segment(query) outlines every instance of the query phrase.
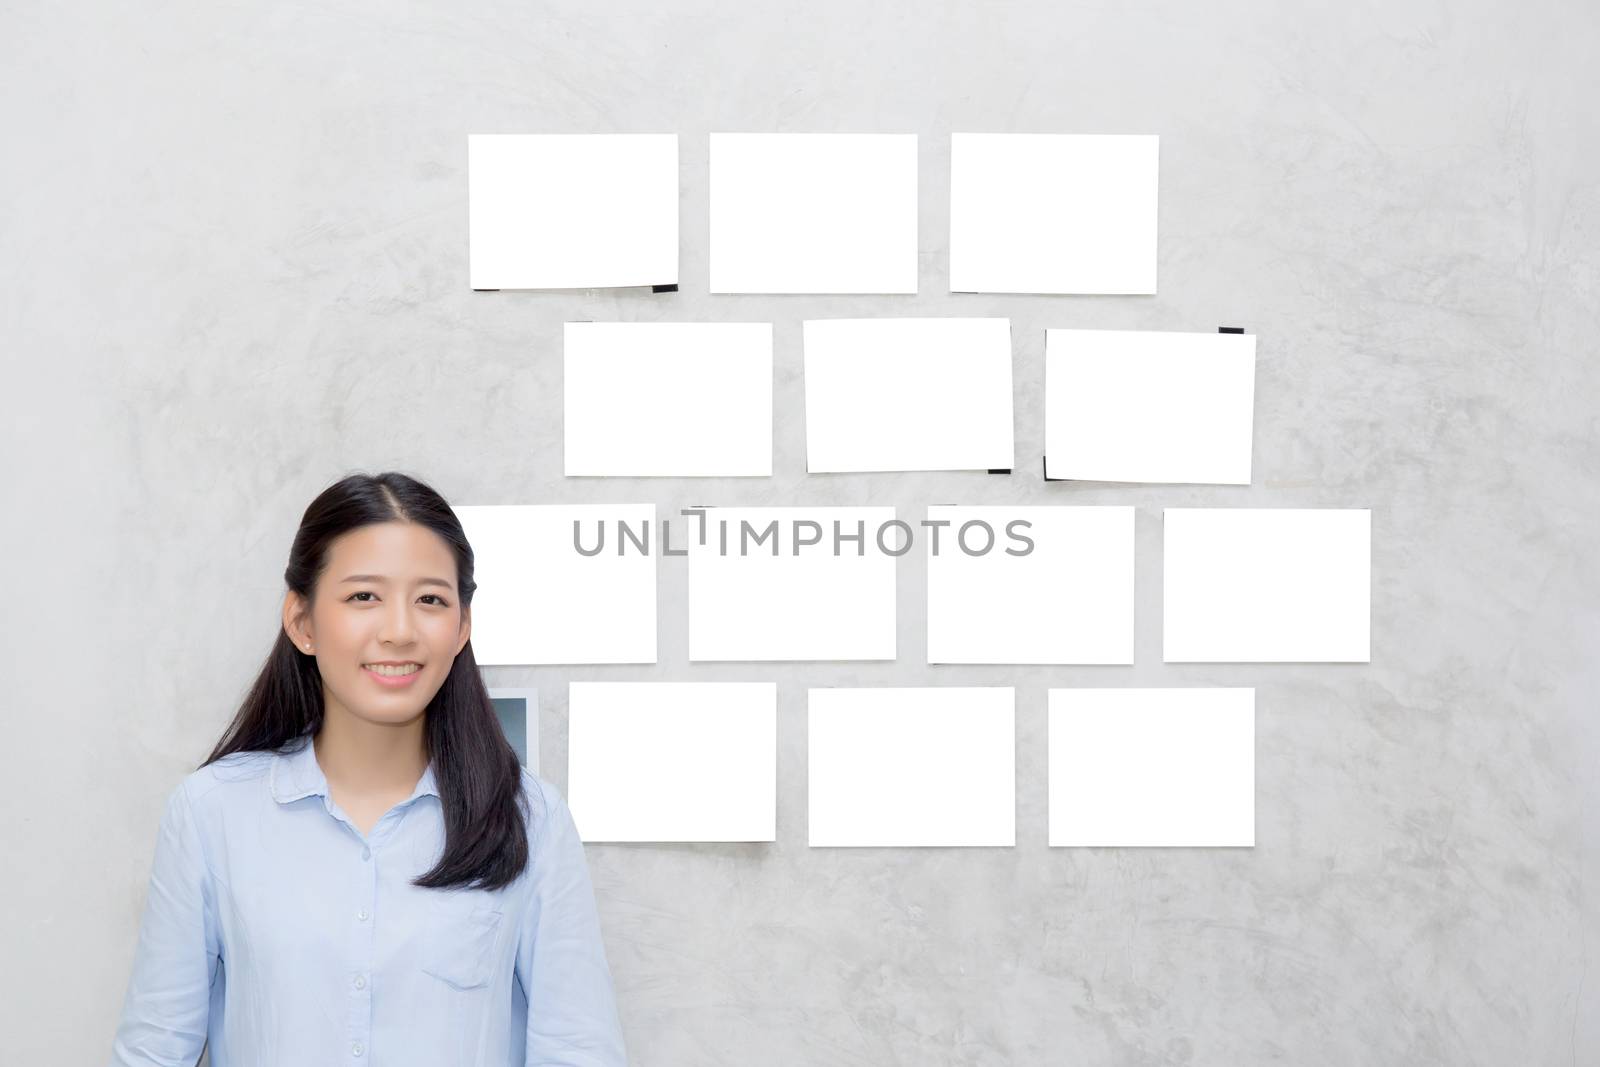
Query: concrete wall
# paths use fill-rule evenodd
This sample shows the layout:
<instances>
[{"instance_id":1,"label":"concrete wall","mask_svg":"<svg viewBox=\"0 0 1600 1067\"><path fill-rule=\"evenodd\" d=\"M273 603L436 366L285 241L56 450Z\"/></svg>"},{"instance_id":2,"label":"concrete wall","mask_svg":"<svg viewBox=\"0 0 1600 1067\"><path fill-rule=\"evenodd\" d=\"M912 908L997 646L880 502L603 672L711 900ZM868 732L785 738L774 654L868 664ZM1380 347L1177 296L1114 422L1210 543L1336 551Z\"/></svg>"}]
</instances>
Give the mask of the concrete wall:
<instances>
[{"instance_id":1,"label":"concrete wall","mask_svg":"<svg viewBox=\"0 0 1600 1067\"><path fill-rule=\"evenodd\" d=\"M162 796L215 741L274 634L289 536L310 497L348 470L407 469L460 503L654 500L664 510L691 504L895 503L913 521L934 503L1130 503L1138 506L1138 664L1130 668L937 668L924 664L923 560L900 562L900 659L893 664L688 664L683 559L662 560L660 662L650 667L492 669L490 683L539 687L546 776L565 787L566 685L572 679L775 679L780 685L779 839L774 845L589 846L626 1033L638 1065L1600 1063L1600 982L1585 977L1596 920L1600 655L1600 438L1596 424L1600 190L1594 70L1600 20L1593 3L859 3L382 3L5 5L0 80L6 163L0 170L0 347L4 352L5 759L0 1023L7 1062L92 1064L107 1057L137 930ZM711 297L707 291L707 133L711 131L909 131L921 134L922 294L915 297ZM1008 683L1018 687L1018 845L1012 849L808 850L805 834L806 685ZM957 130L1161 134L1160 293L1154 297L951 296L946 281L948 134ZM680 132L683 279L680 293L475 294L467 288L465 151L468 132ZM1100 684L1257 686L1257 846L1252 850L1046 848L1045 688ZM567 318L772 320L776 325L776 473L767 480L571 480L561 476L560 323ZM1011 315L1016 339L1017 474L806 475L799 320L855 314ZM1196 504L1373 508L1373 657L1371 665L1164 666L1160 661L1160 507ZM1210 330L1226 323L1260 335L1253 487L1093 487L1041 481L1043 336L1047 326Z\"/></svg>"}]
</instances>

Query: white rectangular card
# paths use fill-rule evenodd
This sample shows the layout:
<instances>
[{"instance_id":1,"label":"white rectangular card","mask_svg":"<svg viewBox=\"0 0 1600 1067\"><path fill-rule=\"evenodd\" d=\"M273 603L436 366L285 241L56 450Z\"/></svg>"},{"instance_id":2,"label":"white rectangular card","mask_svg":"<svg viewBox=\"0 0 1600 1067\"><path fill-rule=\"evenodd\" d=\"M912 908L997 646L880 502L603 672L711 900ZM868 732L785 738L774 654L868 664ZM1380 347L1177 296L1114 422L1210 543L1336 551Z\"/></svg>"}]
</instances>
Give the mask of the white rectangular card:
<instances>
[{"instance_id":1,"label":"white rectangular card","mask_svg":"<svg viewBox=\"0 0 1600 1067\"><path fill-rule=\"evenodd\" d=\"M453 505L474 552L477 589L471 606L473 651L478 665L649 663L656 662L656 583L655 506L651 504L598 504L590 505ZM585 551L604 545L599 553L585 556L574 544L574 523Z\"/></svg>"},{"instance_id":2,"label":"white rectangular card","mask_svg":"<svg viewBox=\"0 0 1600 1067\"><path fill-rule=\"evenodd\" d=\"M678 151L676 134L473 134L468 137L469 247L471 288L477 289L554 289L677 284L678 278Z\"/></svg>"},{"instance_id":3,"label":"white rectangular card","mask_svg":"<svg viewBox=\"0 0 1600 1067\"><path fill-rule=\"evenodd\" d=\"M1121 482L1250 484L1256 340L1255 335L1121 330L1048 329L1045 352L1045 446L1047 478Z\"/></svg>"},{"instance_id":4,"label":"white rectangular card","mask_svg":"<svg viewBox=\"0 0 1600 1067\"><path fill-rule=\"evenodd\" d=\"M1254 846L1254 688L1053 688L1048 690L1049 842L1051 846Z\"/></svg>"},{"instance_id":5,"label":"white rectangular card","mask_svg":"<svg viewBox=\"0 0 1600 1067\"><path fill-rule=\"evenodd\" d=\"M810 319L803 322L807 464L810 472L1010 469L1013 465L1012 358L1009 318Z\"/></svg>"},{"instance_id":6,"label":"white rectangular card","mask_svg":"<svg viewBox=\"0 0 1600 1067\"><path fill-rule=\"evenodd\" d=\"M772 325L768 323L607 322L566 322L564 329L564 463L567 476L770 476L772 471Z\"/></svg>"},{"instance_id":7,"label":"white rectangular card","mask_svg":"<svg viewBox=\"0 0 1600 1067\"><path fill-rule=\"evenodd\" d=\"M810 846L1011 846L1015 844L1014 691L1011 687L884 687L880 688L813 688L808 691L808 829Z\"/></svg>"},{"instance_id":8,"label":"white rectangular card","mask_svg":"<svg viewBox=\"0 0 1600 1067\"><path fill-rule=\"evenodd\" d=\"M1166 508L1164 515L1164 658L1166 662L1370 662L1370 509L1222 508Z\"/></svg>"},{"instance_id":9,"label":"white rectangular card","mask_svg":"<svg viewBox=\"0 0 1600 1067\"><path fill-rule=\"evenodd\" d=\"M896 552L904 548L904 532L886 525L896 518L894 507L807 507L705 508L703 544L699 522L691 516L686 524L689 594L689 659L696 661L806 660L893 660L896 654L895 603Z\"/></svg>"},{"instance_id":10,"label":"white rectangular card","mask_svg":"<svg viewBox=\"0 0 1600 1067\"><path fill-rule=\"evenodd\" d=\"M927 522L949 524L921 530L927 558L927 657L929 663L1032 664L1132 664L1134 640L1134 508L1127 506L929 506Z\"/></svg>"},{"instance_id":11,"label":"white rectangular card","mask_svg":"<svg viewBox=\"0 0 1600 1067\"><path fill-rule=\"evenodd\" d=\"M624 842L753 842L775 840L776 790L776 684L769 682L654 683L650 682L572 682L569 689L568 803L582 840Z\"/></svg>"},{"instance_id":12,"label":"white rectangular card","mask_svg":"<svg viewBox=\"0 0 1600 1067\"><path fill-rule=\"evenodd\" d=\"M918 285L918 187L916 134L711 133L710 138L710 292L719 293L916 293Z\"/></svg>"},{"instance_id":13,"label":"white rectangular card","mask_svg":"<svg viewBox=\"0 0 1600 1067\"><path fill-rule=\"evenodd\" d=\"M952 135L950 229L950 290L956 292L1115 294L1154 294L1156 290L1159 137L1152 135L1108 135L957 133Z\"/></svg>"}]
</instances>

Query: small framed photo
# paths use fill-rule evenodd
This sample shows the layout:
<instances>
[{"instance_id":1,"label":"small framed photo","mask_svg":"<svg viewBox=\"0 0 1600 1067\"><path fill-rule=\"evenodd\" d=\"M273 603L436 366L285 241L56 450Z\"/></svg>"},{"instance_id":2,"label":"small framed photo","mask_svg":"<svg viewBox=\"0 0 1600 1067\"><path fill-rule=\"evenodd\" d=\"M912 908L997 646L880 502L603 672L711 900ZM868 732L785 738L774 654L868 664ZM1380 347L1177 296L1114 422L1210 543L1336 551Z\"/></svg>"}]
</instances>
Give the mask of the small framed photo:
<instances>
[{"instance_id":1,"label":"small framed photo","mask_svg":"<svg viewBox=\"0 0 1600 1067\"><path fill-rule=\"evenodd\" d=\"M489 689L490 696L504 733L524 765L535 774L539 774L538 692L536 688L510 687L491 687Z\"/></svg>"}]
</instances>

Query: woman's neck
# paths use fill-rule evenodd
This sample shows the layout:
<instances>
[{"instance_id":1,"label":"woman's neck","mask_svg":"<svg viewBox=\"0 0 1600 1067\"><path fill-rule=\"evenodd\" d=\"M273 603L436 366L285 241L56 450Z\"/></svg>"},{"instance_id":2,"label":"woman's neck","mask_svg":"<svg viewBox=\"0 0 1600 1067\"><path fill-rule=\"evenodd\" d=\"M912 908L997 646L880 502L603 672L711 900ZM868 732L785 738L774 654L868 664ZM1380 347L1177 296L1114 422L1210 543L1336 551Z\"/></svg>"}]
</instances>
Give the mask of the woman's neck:
<instances>
[{"instance_id":1,"label":"woman's neck","mask_svg":"<svg viewBox=\"0 0 1600 1067\"><path fill-rule=\"evenodd\" d=\"M376 723L362 719L325 697L323 725L314 739L318 763L330 785L351 793L364 795L410 793L428 765L424 732L425 716L419 715L410 721L392 724Z\"/></svg>"}]
</instances>

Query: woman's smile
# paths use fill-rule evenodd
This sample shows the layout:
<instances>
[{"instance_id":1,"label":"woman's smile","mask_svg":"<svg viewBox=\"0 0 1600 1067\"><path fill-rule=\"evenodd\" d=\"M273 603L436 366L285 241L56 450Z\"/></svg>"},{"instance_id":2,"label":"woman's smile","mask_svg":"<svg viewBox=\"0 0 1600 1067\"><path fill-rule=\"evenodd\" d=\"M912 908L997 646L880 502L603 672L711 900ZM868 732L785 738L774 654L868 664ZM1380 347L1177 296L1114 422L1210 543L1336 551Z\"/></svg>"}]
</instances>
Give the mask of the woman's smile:
<instances>
[{"instance_id":1,"label":"woman's smile","mask_svg":"<svg viewBox=\"0 0 1600 1067\"><path fill-rule=\"evenodd\" d=\"M362 664L363 671L379 684L391 688L404 687L414 683L422 667L414 662L403 665Z\"/></svg>"}]
</instances>

